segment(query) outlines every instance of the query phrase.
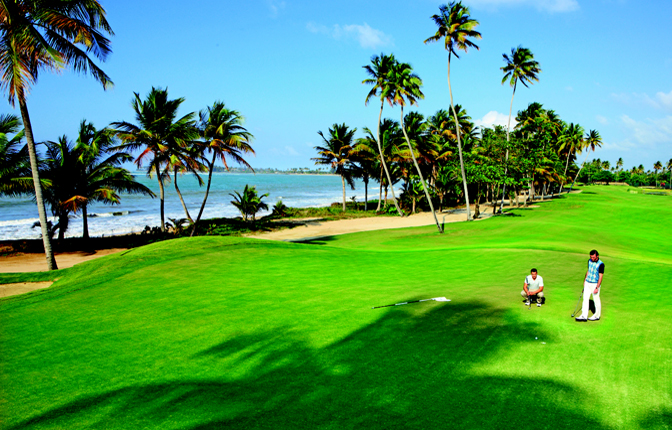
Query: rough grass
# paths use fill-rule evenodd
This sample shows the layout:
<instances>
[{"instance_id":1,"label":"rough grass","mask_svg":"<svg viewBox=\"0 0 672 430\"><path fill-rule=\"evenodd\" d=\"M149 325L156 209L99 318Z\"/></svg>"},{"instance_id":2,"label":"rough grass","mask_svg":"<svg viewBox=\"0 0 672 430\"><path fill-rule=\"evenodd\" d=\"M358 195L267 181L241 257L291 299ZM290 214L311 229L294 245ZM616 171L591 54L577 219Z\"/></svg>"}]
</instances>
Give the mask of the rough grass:
<instances>
[{"instance_id":1,"label":"rough grass","mask_svg":"<svg viewBox=\"0 0 672 430\"><path fill-rule=\"evenodd\" d=\"M163 429L258 428L389 428L664 429L672 427L672 380L670 373L672 335L668 329L672 299L668 293L672 272L671 241L672 201L657 196L637 195L609 187L587 187L584 192L483 222L447 224L444 236L430 227L345 235L309 244L292 244L240 238L210 237L165 241L56 272L58 280L51 288L0 301L0 427L4 429L149 428ZM589 249L598 248L606 264L602 322L578 324L569 318L580 293ZM519 295L524 277L534 265L547 283L547 305L527 311ZM372 306L439 296L451 298L449 303L430 302L373 310ZM42 279L43 274L11 275L12 281Z\"/></svg>"}]
</instances>

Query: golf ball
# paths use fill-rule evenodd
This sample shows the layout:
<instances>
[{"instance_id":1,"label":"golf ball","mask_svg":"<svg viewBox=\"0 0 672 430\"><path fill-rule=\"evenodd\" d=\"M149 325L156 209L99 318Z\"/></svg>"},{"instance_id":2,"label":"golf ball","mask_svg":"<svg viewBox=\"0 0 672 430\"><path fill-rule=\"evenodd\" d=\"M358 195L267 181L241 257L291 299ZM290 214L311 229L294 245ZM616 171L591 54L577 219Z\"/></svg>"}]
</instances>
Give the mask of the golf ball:
<instances>
[{"instance_id":1,"label":"golf ball","mask_svg":"<svg viewBox=\"0 0 672 430\"><path fill-rule=\"evenodd\" d=\"M539 338L535 337L535 341L536 340Z\"/></svg>"}]
</instances>

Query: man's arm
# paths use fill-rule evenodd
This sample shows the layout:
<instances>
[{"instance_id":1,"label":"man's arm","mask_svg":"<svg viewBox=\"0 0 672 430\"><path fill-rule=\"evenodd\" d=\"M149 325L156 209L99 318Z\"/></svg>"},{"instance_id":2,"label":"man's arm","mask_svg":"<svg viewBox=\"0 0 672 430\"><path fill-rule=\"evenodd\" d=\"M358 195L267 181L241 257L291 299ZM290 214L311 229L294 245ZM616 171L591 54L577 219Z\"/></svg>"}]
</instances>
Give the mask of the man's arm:
<instances>
[{"instance_id":1,"label":"man's arm","mask_svg":"<svg viewBox=\"0 0 672 430\"><path fill-rule=\"evenodd\" d=\"M531 295L528 289L528 284L526 283L524 283L524 287L523 288L527 295Z\"/></svg>"},{"instance_id":2,"label":"man's arm","mask_svg":"<svg viewBox=\"0 0 672 430\"><path fill-rule=\"evenodd\" d=\"M594 294L598 294L600 289L603 278L604 273L599 273L599 276L597 286L595 290L594 289Z\"/></svg>"}]
</instances>

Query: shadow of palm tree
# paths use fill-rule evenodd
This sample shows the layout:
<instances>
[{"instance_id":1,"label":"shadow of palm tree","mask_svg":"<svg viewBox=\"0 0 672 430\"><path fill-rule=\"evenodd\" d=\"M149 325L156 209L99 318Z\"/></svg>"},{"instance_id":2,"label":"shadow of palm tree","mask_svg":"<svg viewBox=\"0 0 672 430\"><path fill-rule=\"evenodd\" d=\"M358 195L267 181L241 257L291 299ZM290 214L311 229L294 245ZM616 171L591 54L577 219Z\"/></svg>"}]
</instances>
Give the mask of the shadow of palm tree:
<instances>
[{"instance_id":1,"label":"shadow of palm tree","mask_svg":"<svg viewBox=\"0 0 672 430\"><path fill-rule=\"evenodd\" d=\"M175 360L196 361L217 371L217 378L169 380L162 374L154 381L106 391L40 412L31 418L12 426L11 430L45 428L124 428L251 429L306 428L429 429L433 428L474 429L497 428L572 429L587 426L592 429L609 429L594 416L589 408L590 396L577 388L537 375L493 375L481 369L522 344L533 342L536 335L553 342L552 336L536 326L527 325L510 312L480 303L423 304L423 313L412 313L406 306L379 310L381 317L338 341L322 347L314 347L314 341L297 336L289 327L232 336L205 350ZM529 365L520 362L521 370Z\"/></svg>"}]
</instances>

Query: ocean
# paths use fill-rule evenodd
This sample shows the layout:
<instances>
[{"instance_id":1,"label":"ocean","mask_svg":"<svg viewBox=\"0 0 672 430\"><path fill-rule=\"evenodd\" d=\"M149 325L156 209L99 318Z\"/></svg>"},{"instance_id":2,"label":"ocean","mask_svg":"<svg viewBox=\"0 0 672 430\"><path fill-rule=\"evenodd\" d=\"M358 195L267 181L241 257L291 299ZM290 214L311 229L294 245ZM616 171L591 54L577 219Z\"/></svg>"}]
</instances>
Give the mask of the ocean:
<instances>
[{"instance_id":1,"label":"ocean","mask_svg":"<svg viewBox=\"0 0 672 430\"><path fill-rule=\"evenodd\" d=\"M289 207L323 207L342 200L341 176L331 175L253 174L249 173L214 173L209 196L201 219L241 216L238 210L230 203L234 198L229 194L237 191L241 194L246 184L256 187L259 194L270 194L262 200L271 207L280 200ZM88 223L90 236L116 235L141 232L147 226L160 226L160 202L158 197L153 199L145 196L121 194L121 204L112 206L98 203L91 204L88 208L89 218ZM37 207L32 197L14 198L0 197L0 240L35 239L40 238L40 228L31 228L38 220ZM178 176L178 185L193 220L197 217L205 192L205 184L201 188L193 175ZM165 219L186 217L173 183L165 184ZM82 237L82 215L72 215L66 237ZM346 184L346 197L349 201L353 195L359 203L364 201L364 183L356 180L354 192ZM155 178L149 178L142 171L135 174L137 180L159 195L159 187ZM378 183L371 181L369 185L369 198L378 199ZM256 215L261 217L271 211L263 211ZM395 186L395 193L399 192Z\"/></svg>"}]
</instances>

